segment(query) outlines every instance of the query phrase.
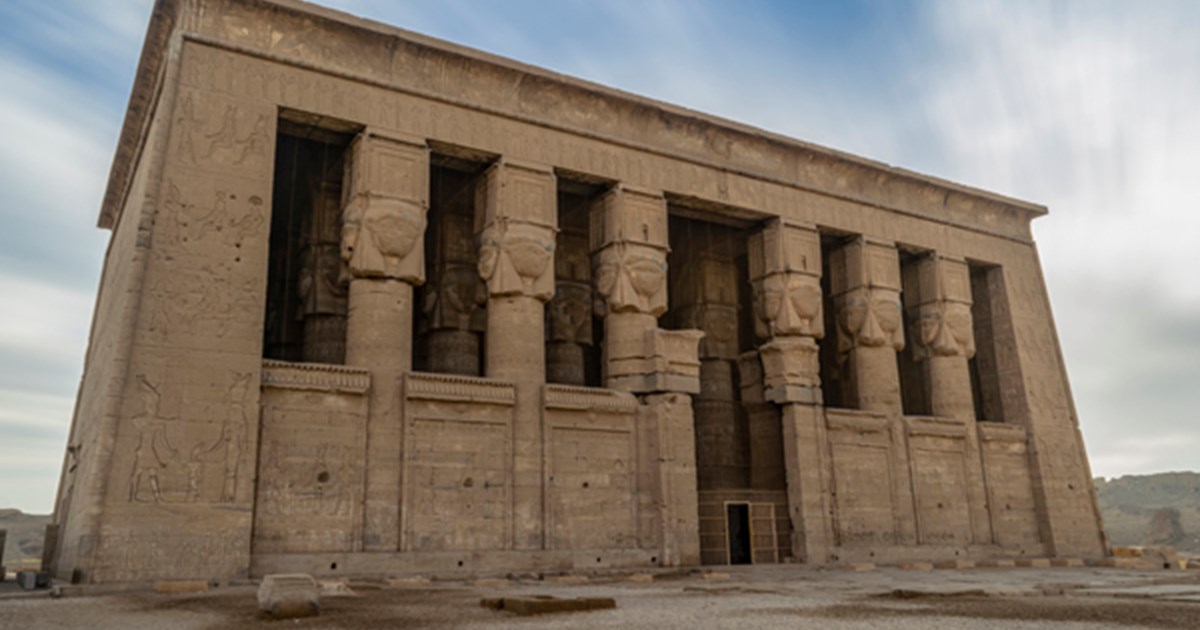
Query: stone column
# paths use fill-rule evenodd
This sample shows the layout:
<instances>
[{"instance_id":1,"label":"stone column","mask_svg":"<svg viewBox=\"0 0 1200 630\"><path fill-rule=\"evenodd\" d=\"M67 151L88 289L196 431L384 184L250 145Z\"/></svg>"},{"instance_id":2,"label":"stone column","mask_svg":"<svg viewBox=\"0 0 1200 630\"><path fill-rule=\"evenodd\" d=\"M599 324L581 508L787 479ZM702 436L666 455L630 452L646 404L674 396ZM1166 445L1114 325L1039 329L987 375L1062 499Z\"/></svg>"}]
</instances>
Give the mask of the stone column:
<instances>
[{"instance_id":1,"label":"stone column","mask_svg":"<svg viewBox=\"0 0 1200 630\"><path fill-rule=\"evenodd\" d=\"M542 414L540 392L545 380L545 305L554 295L554 257L557 214L556 179L548 167L502 159L483 173L477 187L476 220L480 247L478 269L487 286L486 376L515 383L516 393L513 426L512 548L518 549L540 549L544 547L543 505Z\"/></svg>"},{"instance_id":2,"label":"stone column","mask_svg":"<svg viewBox=\"0 0 1200 630\"><path fill-rule=\"evenodd\" d=\"M560 226L555 257L555 293L546 312L547 338L547 361L548 381L561 384L585 385L585 349L593 345L593 299L592 274L587 231L587 216L580 213L582 225Z\"/></svg>"},{"instance_id":3,"label":"stone column","mask_svg":"<svg viewBox=\"0 0 1200 630\"><path fill-rule=\"evenodd\" d=\"M916 544L915 510L910 482L908 446L902 415L903 410L896 353L904 348L903 316L900 299L901 287L899 253L894 244L861 237L833 251L830 263L830 285L836 311L838 360L849 375L848 398L858 409L886 414L891 418L892 461L895 468L893 494L897 510L896 542L901 545Z\"/></svg>"},{"instance_id":4,"label":"stone column","mask_svg":"<svg viewBox=\"0 0 1200 630\"><path fill-rule=\"evenodd\" d=\"M915 275L908 284L917 287L917 293L907 306L914 324L910 337L913 344L913 357L926 372L927 395L933 415L971 421L976 420L968 362L976 353L971 310L972 304L969 271L965 261L934 254L926 257L913 266L911 273Z\"/></svg>"},{"instance_id":5,"label":"stone column","mask_svg":"<svg viewBox=\"0 0 1200 630\"><path fill-rule=\"evenodd\" d=\"M975 354L971 290L969 268L964 260L934 253L923 258L905 272L912 275L906 285L917 288L907 304L913 325L910 335L913 345L913 357L925 374L926 397L935 416L965 421L967 458L966 469L973 539L978 543L991 542L992 534L988 514L970 373L969 361Z\"/></svg>"},{"instance_id":6,"label":"stone column","mask_svg":"<svg viewBox=\"0 0 1200 630\"><path fill-rule=\"evenodd\" d=\"M429 151L422 141L385 135L367 130L352 143L347 170L341 253L350 275L345 363L371 371L363 544L366 551L396 551L399 547L399 516L402 479L400 466L402 409L400 376L411 369L413 300L413 285L424 282L424 237L428 199Z\"/></svg>"},{"instance_id":7,"label":"stone column","mask_svg":"<svg viewBox=\"0 0 1200 630\"><path fill-rule=\"evenodd\" d=\"M820 236L814 227L775 219L749 240L749 267L754 296L756 336L769 340L760 346L764 399L781 406L783 446L789 509L793 527L793 551L801 561L816 564L827 563L832 542L832 529L827 502L828 488L824 419L821 402L817 340L824 335L821 286Z\"/></svg>"},{"instance_id":8,"label":"stone column","mask_svg":"<svg viewBox=\"0 0 1200 630\"><path fill-rule=\"evenodd\" d=\"M639 438L649 456L642 462L649 470L639 477L649 481L651 487L639 487L639 493L650 498L661 533L659 563L664 566L698 565L700 558L694 422L691 394L700 393L698 347L703 334L694 330L664 330L657 328L657 318L667 310L667 288L668 218L666 202L661 195L620 184L597 199L590 208L590 239L598 312L604 319L604 376L608 388L639 394Z\"/></svg>"},{"instance_id":9,"label":"stone column","mask_svg":"<svg viewBox=\"0 0 1200 630\"><path fill-rule=\"evenodd\" d=\"M667 211L665 199L660 195L626 186L616 186L594 201L590 210L590 239L595 287L600 299L597 303L598 314L604 318L604 379L607 387L635 393L661 391L648 376L653 373L650 336L657 332L657 318L667 311Z\"/></svg>"},{"instance_id":10,"label":"stone column","mask_svg":"<svg viewBox=\"0 0 1200 630\"><path fill-rule=\"evenodd\" d=\"M892 245L860 238L834 251L832 263L831 289L837 314L839 359L848 367L850 398L856 408L899 415L903 409L897 363L895 353L904 348L903 320L900 299L901 284L898 250Z\"/></svg>"},{"instance_id":11,"label":"stone column","mask_svg":"<svg viewBox=\"0 0 1200 630\"><path fill-rule=\"evenodd\" d=\"M478 264L474 230L473 199L455 199L453 203L436 209L431 227L434 236L431 250L433 276L424 292L425 297L422 306L427 326L421 333L426 335L426 368L431 372L480 376L480 335L486 328L486 313L482 307L486 300L486 293L477 271Z\"/></svg>"},{"instance_id":12,"label":"stone column","mask_svg":"<svg viewBox=\"0 0 1200 630\"><path fill-rule=\"evenodd\" d=\"M311 224L307 226L308 231L299 282L298 293L302 306L301 315L304 324L303 361L330 364L342 364L345 358L348 277L339 253L341 202L342 193L340 181L325 178L315 184Z\"/></svg>"}]
</instances>

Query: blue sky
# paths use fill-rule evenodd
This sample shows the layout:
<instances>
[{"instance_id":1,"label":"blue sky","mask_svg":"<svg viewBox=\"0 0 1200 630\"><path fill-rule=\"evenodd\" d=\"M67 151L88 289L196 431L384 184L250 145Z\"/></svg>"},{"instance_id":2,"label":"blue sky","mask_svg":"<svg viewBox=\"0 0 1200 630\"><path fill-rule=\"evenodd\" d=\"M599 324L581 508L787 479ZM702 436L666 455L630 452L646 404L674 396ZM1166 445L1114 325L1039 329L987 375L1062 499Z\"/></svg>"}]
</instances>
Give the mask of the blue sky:
<instances>
[{"instance_id":1,"label":"blue sky","mask_svg":"<svg viewBox=\"0 0 1200 630\"><path fill-rule=\"evenodd\" d=\"M1200 274L1200 99L1200 3L1192 1L951 1L579 0L465 1L329 0L330 6L451 41L918 171L1046 204L1052 213L1034 224L1094 473L1104 476L1200 468ZM46 512L52 503L108 232L94 226L151 4L151 0L6 0L0 4L0 225L0 480L0 505Z\"/></svg>"}]
</instances>

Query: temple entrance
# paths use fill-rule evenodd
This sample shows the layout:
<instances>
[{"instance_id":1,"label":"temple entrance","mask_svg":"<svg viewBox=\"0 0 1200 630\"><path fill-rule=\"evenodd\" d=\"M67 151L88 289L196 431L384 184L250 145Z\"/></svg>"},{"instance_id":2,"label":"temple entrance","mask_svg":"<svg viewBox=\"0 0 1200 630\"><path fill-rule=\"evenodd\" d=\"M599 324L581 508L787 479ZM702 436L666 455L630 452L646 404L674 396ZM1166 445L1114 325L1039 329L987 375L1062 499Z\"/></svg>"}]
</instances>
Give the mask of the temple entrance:
<instances>
[{"instance_id":1,"label":"temple entrance","mask_svg":"<svg viewBox=\"0 0 1200 630\"><path fill-rule=\"evenodd\" d=\"M750 527L750 507L748 503L728 503L726 507L728 562L733 565L742 564L752 564L751 532Z\"/></svg>"},{"instance_id":2,"label":"temple entrance","mask_svg":"<svg viewBox=\"0 0 1200 630\"><path fill-rule=\"evenodd\" d=\"M692 209L672 207L669 228L671 250L668 259L669 309L660 322L667 329L698 329L706 333L700 344L700 394L693 396L698 498L700 515L701 557L702 564L777 562L791 555L781 429L778 406L763 400L756 339L752 288L750 282L748 240L760 226L756 223ZM753 517L760 540L750 545L750 521Z\"/></svg>"}]
</instances>

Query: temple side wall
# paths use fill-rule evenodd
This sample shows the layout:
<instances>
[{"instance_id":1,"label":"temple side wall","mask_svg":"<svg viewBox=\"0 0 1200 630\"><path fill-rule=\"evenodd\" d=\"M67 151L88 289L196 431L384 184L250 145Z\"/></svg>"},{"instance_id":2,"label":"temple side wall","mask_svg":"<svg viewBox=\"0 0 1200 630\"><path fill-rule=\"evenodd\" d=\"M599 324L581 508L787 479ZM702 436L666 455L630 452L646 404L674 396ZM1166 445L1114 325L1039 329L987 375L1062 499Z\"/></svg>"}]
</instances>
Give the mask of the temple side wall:
<instances>
[{"instance_id":1,"label":"temple side wall","mask_svg":"<svg viewBox=\"0 0 1200 630\"><path fill-rule=\"evenodd\" d=\"M171 130L175 80L181 41L175 40L166 55L174 60L174 66L167 72L138 156L119 223L113 227L106 253L91 325L82 381L78 392L53 517L60 530L57 549L48 550L56 577L70 580L77 569L86 580L96 552L100 523L105 513L106 482L112 470L115 447L113 440L129 375L130 353L139 315L146 268L151 258L151 233L161 205L163 164Z\"/></svg>"}]
</instances>

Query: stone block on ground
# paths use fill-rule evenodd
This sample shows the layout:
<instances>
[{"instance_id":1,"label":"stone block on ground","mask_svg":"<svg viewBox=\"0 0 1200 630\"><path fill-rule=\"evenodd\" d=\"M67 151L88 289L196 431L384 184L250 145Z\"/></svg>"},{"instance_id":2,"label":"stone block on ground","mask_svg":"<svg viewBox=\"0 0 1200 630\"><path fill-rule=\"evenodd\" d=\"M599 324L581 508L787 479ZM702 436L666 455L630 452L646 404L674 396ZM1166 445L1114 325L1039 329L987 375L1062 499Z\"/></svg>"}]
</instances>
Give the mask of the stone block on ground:
<instances>
[{"instance_id":1,"label":"stone block on ground","mask_svg":"<svg viewBox=\"0 0 1200 630\"><path fill-rule=\"evenodd\" d=\"M190 580L162 580L154 583L154 588L156 592L168 594L187 593L202 592L208 590L210 584L206 581Z\"/></svg>"},{"instance_id":2,"label":"stone block on ground","mask_svg":"<svg viewBox=\"0 0 1200 630\"><path fill-rule=\"evenodd\" d=\"M876 565L873 563L864 563L845 563L837 566L840 570L851 572L864 572L876 570Z\"/></svg>"},{"instance_id":3,"label":"stone block on ground","mask_svg":"<svg viewBox=\"0 0 1200 630\"><path fill-rule=\"evenodd\" d=\"M50 577L48 572L27 570L17 571L16 577L16 581L19 587L25 590L32 590L49 587Z\"/></svg>"},{"instance_id":4,"label":"stone block on ground","mask_svg":"<svg viewBox=\"0 0 1200 630\"><path fill-rule=\"evenodd\" d=\"M721 572L708 571L701 573L701 578L705 580L710 580L715 581L726 580L730 579L730 574Z\"/></svg>"},{"instance_id":5,"label":"stone block on ground","mask_svg":"<svg viewBox=\"0 0 1200 630\"><path fill-rule=\"evenodd\" d=\"M639 573L628 576L628 581L638 583L649 583L654 581L654 575L649 573Z\"/></svg>"},{"instance_id":6,"label":"stone block on ground","mask_svg":"<svg viewBox=\"0 0 1200 630\"><path fill-rule=\"evenodd\" d=\"M320 589L313 577L306 574L278 574L265 576L258 590L257 597L260 611L276 619L302 618L319 615L320 606Z\"/></svg>"},{"instance_id":7,"label":"stone block on ground","mask_svg":"<svg viewBox=\"0 0 1200 630\"><path fill-rule=\"evenodd\" d=\"M614 599L601 597L591 597L564 599L546 595L535 595L531 596L512 597L485 599L481 600L481 606L510 612L521 616L565 612L575 612L616 608L616 603Z\"/></svg>"},{"instance_id":8,"label":"stone block on ground","mask_svg":"<svg viewBox=\"0 0 1200 630\"><path fill-rule=\"evenodd\" d=\"M933 568L933 564L929 562L905 562L898 565L901 570L912 571L931 571Z\"/></svg>"},{"instance_id":9,"label":"stone block on ground","mask_svg":"<svg viewBox=\"0 0 1200 630\"><path fill-rule=\"evenodd\" d=\"M1085 566L1084 561L1080 558L1054 558L1050 560L1053 567L1081 567Z\"/></svg>"},{"instance_id":10,"label":"stone block on ground","mask_svg":"<svg viewBox=\"0 0 1200 630\"><path fill-rule=\"evenodd\" d=\"M347 579L338 579L334 580L323 580L319 581L320 596L324 597L357 597L360 595L353 591L350 587Z\"/></svg>"},{"instance_id":11,"label":"stone block on ground","mask_svg":"<svg viewBox=\"0 0 1200 630\"><path fill-rule=\"evenodd\" d=\"M1017 566L1023 568L1049 568L1051 564L1050 560L1046 558L1020 558L1015 561Z\"/></svg>"},{"instance_id":12,"label":"stone block on ground","mask_svg":"<svg viewBox=\"0 0 1200 630\"><path fill-rule=\"evenodd\" d=\"M1001 558L993 558L991 559L985 559L977 562L977 567L982 568L1014 568L1016 565L1014 560Z\"/></svg>"},{"instance_id":13,"label":"stone block on ground","mask_svg":"<svg viewBox=\"0 0 1200 630\"><path fill-rule=\"evenodd\" d=\"M953 570L972 569L976 567L976 563L974 561L966 560L948 560L936 563L935 568L943 570Z\"/></svg>"}]
</instances>

